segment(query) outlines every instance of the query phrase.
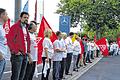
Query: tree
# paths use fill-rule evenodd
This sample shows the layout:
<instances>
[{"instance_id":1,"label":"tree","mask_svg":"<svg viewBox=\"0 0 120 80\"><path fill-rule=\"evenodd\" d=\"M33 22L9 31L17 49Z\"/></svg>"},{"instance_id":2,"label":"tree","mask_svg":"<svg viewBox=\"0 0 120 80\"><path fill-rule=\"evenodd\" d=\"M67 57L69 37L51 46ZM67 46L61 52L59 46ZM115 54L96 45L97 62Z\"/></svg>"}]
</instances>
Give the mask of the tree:
<instances>
[{"instance_id":1,"label":"tree","mask_svg":"<svg viewBox=\"0 0 120 80\"><path fill-rule=\"evenodd\" d=\"M82 22L88 23L86 24L90 27L89 28L95 31L100 34L101 31L102 33L102 30L111 29L117 29L120 22L120 1L118 0L60 0L60 3L58 5L59 9L56 12L62 15L67 15L71 16L71 23L73 24L77 22L78 23L79 23L81 18ZM109 28L106 28L107 27Z\"/></svg>"}]
</instances>

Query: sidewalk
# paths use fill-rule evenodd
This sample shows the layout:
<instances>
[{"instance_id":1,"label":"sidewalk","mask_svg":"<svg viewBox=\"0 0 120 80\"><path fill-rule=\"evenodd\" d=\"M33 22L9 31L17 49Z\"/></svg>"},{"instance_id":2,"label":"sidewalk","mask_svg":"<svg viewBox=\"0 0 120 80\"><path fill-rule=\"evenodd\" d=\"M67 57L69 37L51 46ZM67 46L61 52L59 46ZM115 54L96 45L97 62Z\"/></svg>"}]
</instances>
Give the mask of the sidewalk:
<instances>
[{"instance_id":1,"label":"sidewalk","mask_svg":"<svg viewBox=\"0 0 120 80\"><path fill-rule=\"evenodd\" d=\"M70 73L72 73L72 75L64 75L65 79L62 80L76 80L82 75L86 72L100 60L103 58L101 57L98 58L94 58L96 59L92 60L92 63L88 63L86 67L80 67L78 71L79 72L72 71L72 66L71 64ZM41 73L38 73L38 77L36 78L35 76L33 80L41 80ZM49 80L52 80L52 70L51 68L51 72L49 76Z\"/></svg>"}]
</instances>

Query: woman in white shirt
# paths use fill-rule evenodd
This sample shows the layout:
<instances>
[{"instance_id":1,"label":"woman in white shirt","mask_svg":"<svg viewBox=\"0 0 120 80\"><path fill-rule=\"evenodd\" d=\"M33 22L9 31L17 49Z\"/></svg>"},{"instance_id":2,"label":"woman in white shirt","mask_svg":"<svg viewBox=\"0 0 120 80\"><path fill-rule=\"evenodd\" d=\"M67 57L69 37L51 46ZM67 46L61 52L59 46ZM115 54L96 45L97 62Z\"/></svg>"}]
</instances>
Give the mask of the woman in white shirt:
<instances>
[{"instance_id":1,"label":"woman in white shirt","mask_svg":"<svg viewBox=\"0 0 120 80\"><path fill-rule=\"evenodd\" d=\"M51 60L53 53L53 45L50 39L50 37L52 33L53 32L49 29L46 29L44 32L45 37L43 41L43 47L42 58L43 66L42 71L42 75L41 80L48 80L48 78L50 71L51 64ZM48 63L49 65L49 69L47 69L47 71L46 76L43 71L44 71L45 65L45 63Z\"/></svg>"},{"instance_id":2,"label":"woman in white shirt","mask_svg":"<svg viewBox=\"0 0 120 80\"><path fill-rule=\"evenodd\" d=\"M78 71L77 68L76 64L77 62L78 55L80 52L80 48L81 50L80 46L79 39L77 36L76 39L73 45L74 46L73 51L73 71Z\"/></svg>"},{"instance_id":3,"label":"woman in white shirt","mask_svg":"<svg viewBox=\"0 0 120 80\"><path fill-rule=\"evenodd\" d=\"M35 71L36 63L38 59L37 60L38 54L38 49L36 39L36 34L35 33L37 29L37 23L35 21L31 21L29 27L28 27L30 38L31 43L30 48L31 53L30 51L30 58L31 56L29 63L27 65L26 71L25 75L24 80L32 80L33 76Z\"/></svg>"}]
</instances>

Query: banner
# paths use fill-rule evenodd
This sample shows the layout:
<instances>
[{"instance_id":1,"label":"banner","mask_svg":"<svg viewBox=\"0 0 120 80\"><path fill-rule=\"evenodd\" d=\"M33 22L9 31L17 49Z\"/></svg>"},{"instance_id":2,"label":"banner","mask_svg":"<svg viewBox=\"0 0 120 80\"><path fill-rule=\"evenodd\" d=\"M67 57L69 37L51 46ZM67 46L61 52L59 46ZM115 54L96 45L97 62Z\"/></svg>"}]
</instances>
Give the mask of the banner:
<instances>
[{"instance_id":1,"label":"banner","mask_svg":"<svg viewBox=\"0 0 120 80\"><path fill-rule=\"evenodd\" d=\"M103 55L104 56L108 56L109 54L108 48L106 40L106 38L103 38L99 40L96 42L96 46L97 44L100 49Z\"/></svg>"}]
</instances>

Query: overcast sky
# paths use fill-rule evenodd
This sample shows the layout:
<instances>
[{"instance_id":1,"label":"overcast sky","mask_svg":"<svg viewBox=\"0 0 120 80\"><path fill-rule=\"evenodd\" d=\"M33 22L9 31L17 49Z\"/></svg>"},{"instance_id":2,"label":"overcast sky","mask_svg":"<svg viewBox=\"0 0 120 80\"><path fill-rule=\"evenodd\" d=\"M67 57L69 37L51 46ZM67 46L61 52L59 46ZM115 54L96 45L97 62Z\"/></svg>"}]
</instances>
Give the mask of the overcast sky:
<instances>
[{"instance_id":1,"label":"overcast sky","mask_svg":"<svg viewBox=\"0 0 120 80\"><path fill-rule=\"evenodd\" d=\"M44 15L46 19L54 31L57 31L59 28L59 15L57 14L55 14L55 12L57 8L56 4L57 6L57 3L61 0L44 0L44 8L45 12L44 10ZM8 16L11 18L9 19L14 19L14 0L0 0L0 8L5 8L7 10L8 14ZM37 0L29 0L29 6L30 20L33 20L34 18L34 13L35 9L34 11L35 1ZM38 20L37 20L39 23L40 19L40 14L42 14L42 8L43 10L42 5L42 0L38 0ZM23 8L27 0L22 0L22 8Z\"/></svg>"}]
</instances>

